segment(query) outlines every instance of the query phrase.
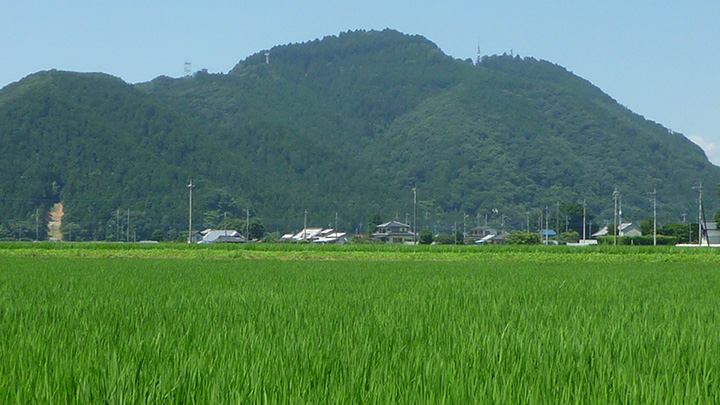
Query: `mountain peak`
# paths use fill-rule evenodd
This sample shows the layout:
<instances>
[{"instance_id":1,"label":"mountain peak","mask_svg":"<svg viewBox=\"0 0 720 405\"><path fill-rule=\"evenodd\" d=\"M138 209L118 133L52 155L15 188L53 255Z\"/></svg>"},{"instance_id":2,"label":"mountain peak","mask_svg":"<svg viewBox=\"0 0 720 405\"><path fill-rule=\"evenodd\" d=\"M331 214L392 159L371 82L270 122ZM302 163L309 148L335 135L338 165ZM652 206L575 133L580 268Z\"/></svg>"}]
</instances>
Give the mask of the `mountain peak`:
<instances>
[{"instance_id":1,"label":"mountain peak","mask_svg":"<svg viewBox=\"0 0 720 405\"><path fill-rule=\"evenodd\" d=\"M368 31L362 30L344 32L337 35L329 36L311 41L300 43L275 46L269 50L262 51L250 56L236 65L229 73L234 74L241 74L244 67L267 64L272 65L294 65L306 68L314 64L327 63L342 65L377 63L420 63L426 60L439 59L452 60L447 55L443 54L436 44L419 35L407 35L391 29L387 29L380 31L372 30Z\"/></svg>"}]
</instances>

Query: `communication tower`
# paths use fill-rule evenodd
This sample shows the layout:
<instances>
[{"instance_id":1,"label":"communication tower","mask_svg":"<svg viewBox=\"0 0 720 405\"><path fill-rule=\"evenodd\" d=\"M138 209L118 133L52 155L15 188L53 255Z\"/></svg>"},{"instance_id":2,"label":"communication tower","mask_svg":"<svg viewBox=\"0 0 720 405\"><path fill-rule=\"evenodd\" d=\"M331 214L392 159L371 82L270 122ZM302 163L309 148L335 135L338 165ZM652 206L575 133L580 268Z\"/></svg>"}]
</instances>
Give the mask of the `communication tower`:
<instances>
[{"instance_id":1,"label":"communication tower","mask_svg":"<svg viewBox=\"0 0 720 405\"><path fill-rule=\"evenodd\" d=\"M191 75L192 70L191 66L191 62L187 61L184 64L184 75L187 77Z\"/></svg>"}]
</instances>

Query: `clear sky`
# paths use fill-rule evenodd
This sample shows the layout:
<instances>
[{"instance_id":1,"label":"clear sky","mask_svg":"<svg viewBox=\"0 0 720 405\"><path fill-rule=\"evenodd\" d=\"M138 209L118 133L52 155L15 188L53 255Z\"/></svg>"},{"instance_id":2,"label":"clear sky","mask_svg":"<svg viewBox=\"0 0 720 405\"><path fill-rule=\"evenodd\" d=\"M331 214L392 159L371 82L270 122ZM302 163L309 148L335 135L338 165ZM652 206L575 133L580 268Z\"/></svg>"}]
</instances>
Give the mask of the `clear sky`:
<instances>
[{"instance_id":1,"label":"clear sky","mask_svg":"<svg viewBox=\"0 0 720 405\"><path fill-rule=\"evenodd\" d=\"M96 71L112 74L132 83L147 81L159 75L182 76L185 61L190 61L194 70L204 68L211 72L227 72L241 59L275 45L307 41L348 30L393 28L406 33L423 35L438 45L446 53L459 59L476 58L478 44L483 54L513 53L552 61L589 80L629 109L688 137L703 147L712 161L720 165L720 3L716 0L682 1L616 0L596 1L451 1L419 0L411 1L347 0L259 1L129 0L113 2L82 0L52 1L25 0L21 1L0 0L0 88L39 70L56 69L87 72Z\"/></svg>"}]
</instances>

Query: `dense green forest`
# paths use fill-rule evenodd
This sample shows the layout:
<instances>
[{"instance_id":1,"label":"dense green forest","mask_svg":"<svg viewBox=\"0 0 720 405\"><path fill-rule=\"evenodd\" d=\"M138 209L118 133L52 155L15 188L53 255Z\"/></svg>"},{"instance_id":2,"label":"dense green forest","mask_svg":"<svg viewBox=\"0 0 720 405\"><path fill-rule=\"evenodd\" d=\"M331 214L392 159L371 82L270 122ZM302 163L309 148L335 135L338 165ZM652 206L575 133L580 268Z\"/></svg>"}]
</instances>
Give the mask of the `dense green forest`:
<instances>
[{"instance_id":1,"label":"dense green forest","mask_svg":"<svg viewBox=\"0 0 720 405\"><path fill-rule=\"evenodd\" d=\"M0 237L34 237L37 211L44 237L50 206L61 201L65 206L64 226L71 227L75 239L117 240L122 234L145 239L158 229L173 239L187 230L189 181L194 181L194 228L216 227L226 218L244 218L248 214L264 223L266 231L290 232L302 228L305 212L311 225L334 227L336 212L340 229L361 233L373 213L403 220L412 212L412 187L418 187L418 221L422 228L448 230L456 222L501 222L509 229L521 229L544 208L561 206L575 217L580 201L587 200L589 216L599 225L612 218L614 186L623 194L623 217L638 222L653 215L648 193L657 188L660 220L678 222L681 214L696 212L694 184L706 184L706 207L715 208L715 187L720 181L720 168L709 163L702 150L683 136L634 114L587 81L550 62L504 55L486 56L477 64L450 58L428 39L387 30L350 32L305 43L277 46L246 58L225 74L200 73L177 79L163 77L133 86L108 75L50 71L37 73L0 90Z\"/></svg>"}]
</instances>

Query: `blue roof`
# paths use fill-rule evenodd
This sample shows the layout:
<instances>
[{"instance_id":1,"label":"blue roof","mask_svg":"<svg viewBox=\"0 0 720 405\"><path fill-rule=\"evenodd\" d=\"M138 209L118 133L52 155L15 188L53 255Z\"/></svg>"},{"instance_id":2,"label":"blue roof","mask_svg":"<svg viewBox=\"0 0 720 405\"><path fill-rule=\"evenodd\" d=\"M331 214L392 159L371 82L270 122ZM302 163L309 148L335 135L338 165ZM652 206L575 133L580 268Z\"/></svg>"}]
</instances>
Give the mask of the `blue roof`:
<instances>
[{"instance_id":1,"label":"blue roof","mask_svg":"<svg viewBox=\"0 0 720 405\"><path fill-rule=\"evenodd\" d=\"M550 229L550 230L543 229L541 232L541 234L544 238L546 236L553 237L551 236L556 236L557 234L554 230Z\"/></svg>"}]
</instances>

